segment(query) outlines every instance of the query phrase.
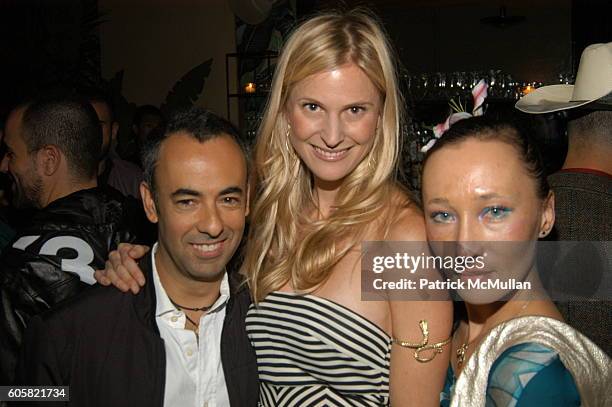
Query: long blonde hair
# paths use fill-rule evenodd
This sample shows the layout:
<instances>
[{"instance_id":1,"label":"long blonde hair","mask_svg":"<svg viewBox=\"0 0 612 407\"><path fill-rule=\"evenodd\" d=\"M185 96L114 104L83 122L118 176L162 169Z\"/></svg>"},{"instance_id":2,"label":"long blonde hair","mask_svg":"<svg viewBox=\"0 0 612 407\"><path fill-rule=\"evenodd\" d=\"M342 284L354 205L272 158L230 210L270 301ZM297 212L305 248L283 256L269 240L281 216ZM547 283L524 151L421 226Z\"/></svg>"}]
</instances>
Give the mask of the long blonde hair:
<instances>
[{"instance_id":1,"label":"long blonde hair","mask_svg":"<svg viewBox=\"0 0 612 407\"><path fill-rule=\"evenodd\" d=\"M393 194L400 150L400 126L402 111L394 61L388 41L380 26L373 17L363 10L354 10L347 13L329 12L303 22L290 36L279 57L270 95L255 146L254 171L255 199L252 206L251 223L242 270L246 277L255 301L260 301L269 293L291 282L293 290L305 292L316 287L328 278L333 267L350 249L360 242L368 226L382 219L387 219L386 228L392 220L390 200ZM353 63L363 70L379 91L384 101L380 122L372 149L357 167L343 180L334 209L328 219L318 220L307 219L314 203L312 175L287 141L288 124L283 111L289 93L296 83L313 74L333 69L347 63Z\"/></svg>"}]
</instances>

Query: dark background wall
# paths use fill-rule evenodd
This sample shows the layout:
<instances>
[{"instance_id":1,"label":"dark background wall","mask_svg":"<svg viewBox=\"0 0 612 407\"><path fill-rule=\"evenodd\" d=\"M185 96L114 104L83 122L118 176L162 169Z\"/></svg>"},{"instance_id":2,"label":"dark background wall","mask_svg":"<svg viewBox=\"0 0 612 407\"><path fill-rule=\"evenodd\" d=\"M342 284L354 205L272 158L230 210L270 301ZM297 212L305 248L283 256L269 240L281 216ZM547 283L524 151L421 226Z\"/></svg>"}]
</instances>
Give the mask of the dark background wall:
<instances>
[{"instance_id":1,"label":"dark background wall","mask_svg":"<svg viewBox=\"0 0 612 407\"><path fill-rule=\"evenodd\" d=\"M333 7L342 3L353 5L364 4L377 10L393 40L405 68L411 72L444 72L500 69L523 81L554 82L559 73L572 70L572 55L571 22L572 0L510 0L506 1L484 0L461 1L457 0L411 0L349 1L340 2L328 0L315 2L314 8L322 6ZM500 27L482 23L481 19L500 15L500 6L506 6L506 16L523 16L524 20L516 24Z\"/></svg>"},{"instance_id":2,"label":"dark background wall","mask_svg":"<svg viewBox=\"0 0 612 407\"><path fill-rule=\"evenodd\" d=\"M92 82L96 76L108 79L119 70L124 70L123 91L133 103L161 103L169 88L187 71L202 61L213 58L211 70L198 103L225 114L225 54L236 50L235 17L226 0L0 0L0 116L21 95L52 83L71 81ZM391 36L405 68L412 72L443 72L500 69L524 81L556 82L558 74L575 69L582 49L590 43L612 41L612 2L608 0L395 0L360 1L343 0L345 5L366 4L378 12ZM497 15L501 5L506 5L508 15L525 16L523 23L502 28L482 24L479 19ZM331 0L285 0L295 4L300 18L319 8L339 4Z\"/></svg>"},{"instance_id":3,"label":"dark background wall","mask_svg":"<svg viewBox=\"0 0 612 407\"><path fill-rule=\"evenodd\" d=\"M106 13L108 21L100 26L101 70L104 77L109 78L117 71L124 70L123 93L127 99L139 105L144 104L161 105L172 86L187 72L202 62L212 58L211 69L201 94L196 103L209 108L221 114L226 115L225 54L235 52L236 43L235 39L234 18L227 0L98 0L100 9Z\"/></svg>"},{"instance_id":4,"label":"dark background wall","mask_svg":"<svg viewBox=\"0 0 612 407\"><path fill-rule=\"evenodd\" d=\"M386 12L382 15L391 22L388 27L397 41L402 61L409 70L419 72L435 72L468 71L488 69L499 69L527 82L546 82L555 81L557 73L571 69L571 59L570 0L556 0L556 7L518 5L508 7L507 13L516 16L524 16L525 20L514 25L500 27L481 23L481 18L499 15L499 8L491 1L471 2L459 5L406 9L401 12Z\"/></svg>"},{"instance_id":5,"label":"dark background wall","mask_svg":"<svg viewBox=\"0 0 612 407\"><path fill-rule=\"evenodd\" d=\"M595 43L609 42L612 41L612 1L608 0L572 0L572 36L573 54L577 56L574 60L574 71L578 68L579 56L584 48L589 45Z\"/></svg>"}]
</instances>

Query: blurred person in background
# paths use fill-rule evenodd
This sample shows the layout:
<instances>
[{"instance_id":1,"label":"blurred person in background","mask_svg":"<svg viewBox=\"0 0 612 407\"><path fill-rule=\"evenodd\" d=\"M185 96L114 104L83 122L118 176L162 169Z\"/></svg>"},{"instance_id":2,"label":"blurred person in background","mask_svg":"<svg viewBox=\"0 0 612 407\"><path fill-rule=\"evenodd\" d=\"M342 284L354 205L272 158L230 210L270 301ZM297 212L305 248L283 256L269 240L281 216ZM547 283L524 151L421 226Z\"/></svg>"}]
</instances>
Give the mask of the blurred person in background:
<instances>
[{"instance_id":1,"label":"blurred person in background","mask_svg":"<svg viewBox=\"0 0 612 407\"><path fill-rule=\"evenodd\" d=\"M118 122L114 118L114 112L108 97L101 91L94 89L81 91L82 95L88 99L97 113L102 131L103 141L98 170L98 184L111 186L123 194L140 200L139 186L143 179L143 174L141 169L135 164L120 158L115 151L115 148L119 126Z\"/></svg>"},{"instance_id":2,"label":"blurred person in background","mask_svg":"<svg viewBox=\"0 0 612 407\"><path fill-rule=\"evenodd\" d=\"M132 137L128 140L124 146L121 146L122 155L125 159L137 164L138 166L142 167L140 152L145 142L153 130L164 126L165 119L161 111L156 107L152 105L144 105L137 108L133 116L132 133Z\"/></svg>"}]
</instances>

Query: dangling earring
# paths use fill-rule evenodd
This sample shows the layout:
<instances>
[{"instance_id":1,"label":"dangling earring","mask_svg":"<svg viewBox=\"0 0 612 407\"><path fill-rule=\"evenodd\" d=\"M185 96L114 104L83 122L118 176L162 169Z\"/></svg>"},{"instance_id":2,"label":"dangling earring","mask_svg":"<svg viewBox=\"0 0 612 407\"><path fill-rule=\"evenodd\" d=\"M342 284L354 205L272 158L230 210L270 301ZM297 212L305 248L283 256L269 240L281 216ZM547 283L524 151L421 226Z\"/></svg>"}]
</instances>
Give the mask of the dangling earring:
<instances>
[{"instance_id":1,"label":"dangling earring","mask_svg":"<svg viewBox=\"0 0 612 407\"><path fill-rule=\"evenodd\" d=\"M292 151L289 145L289 140L291 127L289 123L287 129L286 133L285 142L286 148L288 153L292 153L290 152Z\"/></svg>"}]
</instances>

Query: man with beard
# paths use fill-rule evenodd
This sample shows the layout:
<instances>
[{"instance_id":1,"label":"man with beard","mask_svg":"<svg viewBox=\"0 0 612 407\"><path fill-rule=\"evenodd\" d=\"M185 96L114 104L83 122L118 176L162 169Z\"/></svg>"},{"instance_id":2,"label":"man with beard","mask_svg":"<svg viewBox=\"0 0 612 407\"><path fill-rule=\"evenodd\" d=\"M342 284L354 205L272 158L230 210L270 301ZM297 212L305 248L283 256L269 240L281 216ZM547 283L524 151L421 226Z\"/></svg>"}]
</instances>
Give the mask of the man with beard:
<instances>
[{"instance_id":1,"label":"man with beard","mask_svg":"<svg viewBox=\"0 0 612 407\"><path fill-rule=\"evenodd\" d=\"M89 103L74 96L55 96L40 98L13 110L7 120L4 135L5 154L0 169L13 179L13 204L17 207L33 207L35 211L0 257L0 385L12 384L18 350L22 341L23 331L31 317L78 293L94 282L93 275L96 268L101 268L110 250L125 239L134 240L129 226L132 216L124 212L122 194L97 188L97 173L102 141L101 131L95 111Z\"/></svg>"}]
</instances>

